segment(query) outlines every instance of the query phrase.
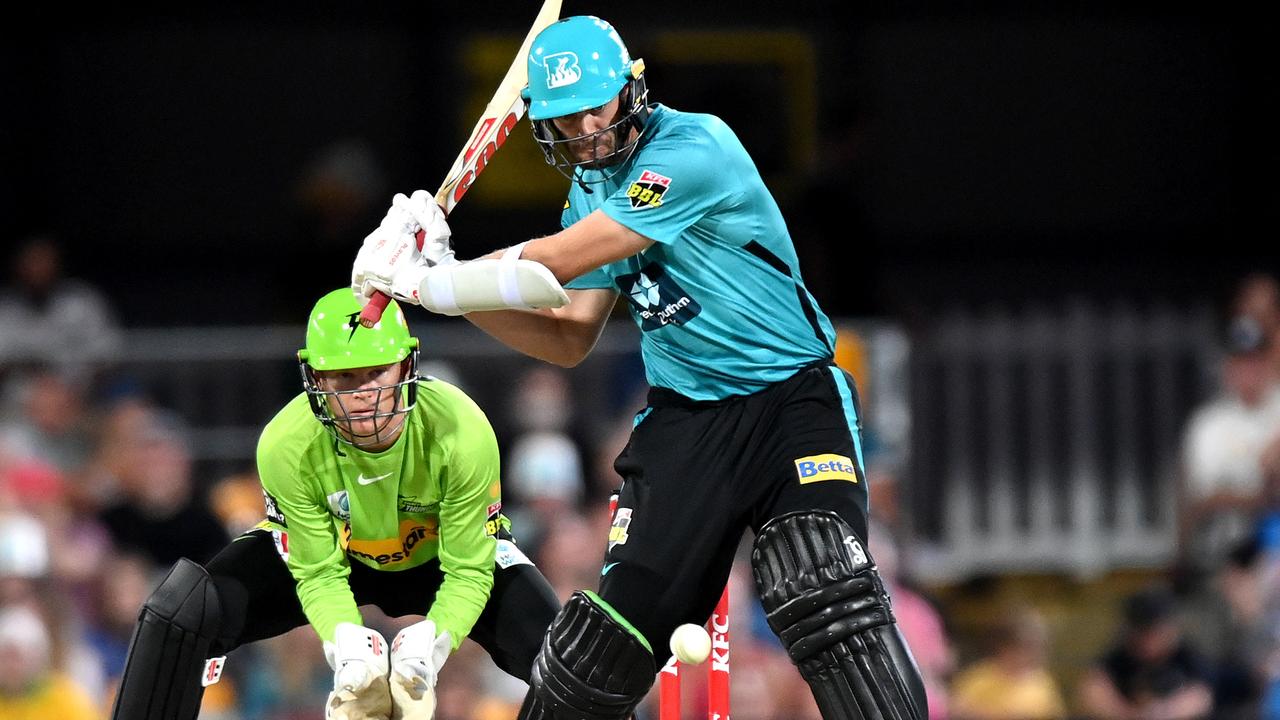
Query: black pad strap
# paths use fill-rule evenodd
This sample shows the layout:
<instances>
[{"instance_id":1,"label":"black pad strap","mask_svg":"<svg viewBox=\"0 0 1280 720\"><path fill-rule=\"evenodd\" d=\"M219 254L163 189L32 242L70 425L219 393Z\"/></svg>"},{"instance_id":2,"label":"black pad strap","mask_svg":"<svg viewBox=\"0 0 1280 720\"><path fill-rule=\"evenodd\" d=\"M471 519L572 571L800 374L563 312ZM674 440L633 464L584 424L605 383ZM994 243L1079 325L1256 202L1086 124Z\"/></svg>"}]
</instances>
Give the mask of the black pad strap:
<instances>
[{"instance_id":1,"label":"black pad strap","mask_svg":"<svg viewBox=\"0 0 1280 720\"><path fill-rule=\"evenodd\" d=\"M894 622L889 597L864 544L845 521L832 512L807 511L785 514L767 523L756 538L752 554L753 574L769 623L808 682L824 718L858 720L920 720L926 716L925 694L919 672Z\"/></svg>"},{"instance_id":2,"label":"black pad strap","mask_svg":"<svg viewBox=\"0 0 1280 720\"><path fill-rule=\"evenodd\" d=\"M143 606L131 642L126 664L112 714L113 720L196 720L203 691L199 676L219 629L222 612L217 591L204 568L185 558L179 560Z\"/></svg>"},{"instance_id":3,"label":"black pad strap","mask_svg":"<svg viewBox=\"0 0 1280 720\"><path fill-rule=\"evenodd\" d=\"M519 715L520 720L621 720L628 717L653 684L657 668L652 653L631 630L624 626L583 592L575 592L555 619L545 635L542 648L534 664L529 693Z\"/></svg>"}]
</instances>

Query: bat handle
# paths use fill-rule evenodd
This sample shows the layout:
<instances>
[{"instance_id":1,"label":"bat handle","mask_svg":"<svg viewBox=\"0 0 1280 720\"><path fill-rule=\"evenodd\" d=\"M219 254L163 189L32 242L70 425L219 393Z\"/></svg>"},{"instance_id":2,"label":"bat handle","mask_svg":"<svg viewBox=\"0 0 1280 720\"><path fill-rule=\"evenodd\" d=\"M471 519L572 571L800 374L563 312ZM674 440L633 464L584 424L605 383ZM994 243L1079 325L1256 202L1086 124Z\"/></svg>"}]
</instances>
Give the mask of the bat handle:
<instances>
[{"instance_id":1,"label":"bat handle","mask_svg":"<svg viewBox=\"0 0 1280 720\"><path fill-rule=\"evenodd\" d=\"M360 316L360 324L366 328L372 328L380 319L391 298L386 294L379 291L374 293L362 310ZM416 234L417 248L421 250L424 244L425 236L424 230L419 229Z\"/></svg>"}]
</instances>

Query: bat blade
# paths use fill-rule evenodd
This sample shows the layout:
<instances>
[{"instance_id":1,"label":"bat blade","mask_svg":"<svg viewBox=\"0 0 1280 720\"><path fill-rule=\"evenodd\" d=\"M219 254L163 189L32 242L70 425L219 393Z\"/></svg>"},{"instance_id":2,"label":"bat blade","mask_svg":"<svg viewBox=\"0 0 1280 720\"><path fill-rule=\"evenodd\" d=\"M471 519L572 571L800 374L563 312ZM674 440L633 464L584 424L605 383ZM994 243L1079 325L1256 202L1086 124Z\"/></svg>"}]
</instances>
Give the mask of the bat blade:
<instances>
[{"instance_id":1,"label":"bat blade","mask_svg":"<svg viewBox=\"0 0 1280 720\"><path fill-rule=\"evenodd\" d=\"M506 141L525 113L525 104L520 94L527 82L527 57L534 38L543 30L559 18L562 0L544 0L541 8L510 66L435 195L435 200L447 216L449 214L488 165L493 156ZM361 312L360 323L366 327L372 327L380 318L390 298L382 293L375 293ZM424 239L424 233L420 230L416 238L421 249Z\"/></svg>"}]
</instances>

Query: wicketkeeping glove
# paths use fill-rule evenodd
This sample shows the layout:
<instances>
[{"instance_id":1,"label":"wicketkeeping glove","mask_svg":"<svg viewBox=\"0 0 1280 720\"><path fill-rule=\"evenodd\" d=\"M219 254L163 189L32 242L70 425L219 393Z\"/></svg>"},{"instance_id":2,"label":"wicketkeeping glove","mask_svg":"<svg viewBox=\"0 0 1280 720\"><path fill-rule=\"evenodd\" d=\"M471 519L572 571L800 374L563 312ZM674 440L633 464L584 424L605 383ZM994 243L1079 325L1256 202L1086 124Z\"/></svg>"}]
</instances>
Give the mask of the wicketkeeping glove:
<instances>
[{"instance_id":1,"label":"wicketkeeping glove","mask_svg":"<svg viewBox=\"0 0 1280 720\"><path fill-rule=\"evenodd\" d=\"M435 687L439 671L451 652L451 638L447 631L437 634L434 621L424 620L403 629L393 641L391 655L390 692L393 701L392 720L432 720L436 704Z\"/></svg>"},{"instance_id":2,"label":"wicketkeeping glove","mask_svg":"<svg viewBox=\"0 0 1280 720\"><path fill-rule=\"evenodd\" d=\"M325 720L391 720L392 704L388 683L389 665L388 644L377 630L350 623L340 623L336 628L334 642L324 642L325 656L334 672L334 688L326 701Z\"/></svg>"}]
</instances>

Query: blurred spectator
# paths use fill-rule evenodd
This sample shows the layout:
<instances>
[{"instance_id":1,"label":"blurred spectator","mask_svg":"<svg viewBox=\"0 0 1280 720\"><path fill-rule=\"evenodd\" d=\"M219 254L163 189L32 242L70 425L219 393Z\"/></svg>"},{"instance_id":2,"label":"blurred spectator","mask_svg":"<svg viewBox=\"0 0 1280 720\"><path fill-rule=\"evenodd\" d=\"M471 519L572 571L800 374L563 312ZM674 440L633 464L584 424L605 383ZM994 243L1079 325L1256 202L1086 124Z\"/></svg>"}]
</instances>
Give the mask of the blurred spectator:
<instances>
[{"instance_id":1,"label":"blurred spectator","mask_svg":"<svg viewBox=\"0 0 1280 720\"><path fill-rule=\"evenodd\" d=\"M873 521L869 527L868 548L879 569L880 575L892 600L892 607L898 626L917 664L925 687L930 719L940 719L949 717L949 704L947 682L954 668L955 660L953 650L941 616L934 605L911 587L902 571L901 558L897 542L888 529Z\"/></svg>"},{"instance_id":2,"label":"blurred spectator","mask_svg":"<svg viewBox=\"0 0 1280 720\"><path fill-rule=\"evenodd\" d=\"M39 614L24 606L0 606L0 718L7 720L47 720L58 718L93 720L102 716L101 709L84 690L63 673L54 670L48 629Z\"/></svg>"},{"instance_id":3,"label":"blurred spectator","mask_svg":"<svg viewBox=\"0 0 1280 720\"><path fill-rule=\"evenodd\" d=\"M1066 707L1059 686L1046 667L1049 644L1048 628L1043 618L1035 608L1028 605L1000 612L991 633L991 655L960 670L952 683L951 702L952 717L956 720L1049 720L1067 717Z\"/></svg>"},{"instance_id":4,"label":"blurred spectator","mask_svg":"<svg viewBox=\"0 0 1280 720\"><path fill-rule=\"evenodd\" d=\"M1227 551L1247 537L1261 511L1265 479L1264 456L1280 439L1280 383L1270 371L1268 351L1271 341L1257 321L1247 315L1232 318L1226 333L1222 394L1194 411L1187 426L1182 449L1183 479L1180 525L1181 554L1191 570L1201 574L1219 566Z\"/></svg>"},{"instance_id":5,"label":"blurred spectator","mask_svg":"<svg viewBox=\"0 0 1280 720\"><path fill-rule=\"evenodd\" d=\"M1272 275L1265 273L1252 273L1243 278L1236 287L1231 309L1234 315L1251 317L1259 324L1267 336L1273 338L1280 336L1280 282ZM1276 376L1280 379L1280 344L1273 343L1270 349L1271 367Z\"/></svg>"},{"instance_id":6,"label":"blurred spectator","mask_svg":"<svg viewBox=\"0 0 1280 720\"><path fill-rule=\"evenodd\" d=\"M1178 614L1174 594L1161 587L1151 587L1130 596L1126 599L1121 641L1087 671L1079 687L1081 709L1086 716L1106 720L1176 720L1208 717L1213 709L1213 699L1210 686L1212 672L1205 660L1183 638L1182 620Z\"/></svg>"},{"instance_id":7,"label":"blurred spectator","mask_svg":"<svg viewBox=\"0 0 1280 720\"><path fill-rule=\"evenodd\" d=\"M78 473L89 459L92 443L90 424L83 389L74 379L48 368L42 368L33 371L18 389L16 403L0 421L0 441L14 457L51 464L63 473L71 474Z\"/></svg>"},{"instance_id":8,"label":"blurred spectator","mask_svg":"<svg viewBox=\"0 0 1280 720\"><path fill-rule=\"evenodd\" d=\"M514 438L503 451L504 493L508 498L507 511L513 523L513 532L527 553L537 556L549 530L562 514L578 510L584 494L581 446L573 430L573 400L567 378L560 368L536 366L523 374L517 382L508 413Z\"/></svg>"},{"instance_id":9,"label":"blurred spectator","mask_svg":"<svg viewBox=\"0 0 1280 720\"><path fill-rule=\"evenodd\" d=\"M100 565L95 586L91 595L92 613L88 619L85 635L86 642L93 651L100 665L108 695L113 696L124 667L130 640L141 607L154 588L158 579L147 559L139 554L119 553L108 556Z\"/></svg>"},{"instance_id":10,"label":"blurred spectator","mask_svg":"<svg viewBox=\"0 0 1280 720\"><path fill-rule=\"evenodd\" d=\"M4 467L0 465L0 495L10 507L32 515L48 536L58 538L58 542L50 545L44 562L48 563L50 574L70 591L74 591L88 582L97 571L98 564L110 545L110 539L103 528L91 518L76 513L69 503L68 484L58 470L39 461L26 461Z\"/></svg>"},{"instance_id":11,"label":"blurred spectator","mask_svg":"<svg viewBox=\"0 0 1280 720\"><path fill-rule=\"evenodd\" d=\"M131 477L140 472L140 466L145 460L145 454L141 450L148 426L154 422L153 409L146 401L134 396L125 396L117 399L102 411L100 420L96 424L96 434L93 452L82 474L78 497L73 497L77 507L89 512L95 513L119 501L121 493L122 478Z\"/></svg>"},{"instance_id":12,"label":"blurred spectator","mask_svg":"<svg viewBox=\"0 0 1280 720\"><path fill-rule=\"evenodd\" d=\"M110 304L98 290L83 282L63 277L60 246L49 236L33 236L19 244L14 259L12 284L0 294L0 368L11 368L30 365L51 366L82 383L92 381L94 372L117 356L122 346L121 332Z\"/></svg>"},{"instance_id":13,"label":"blurred spectator","mask_svg":"<svg viewBox=\"0 0 1280 720\"><path fill-rule=\"evenodd\" d=\"M577 511L570 511L559 517L546 536L536 559L536 563L553 588L562 603L576 590L585 589L596 589L605 551L605 538L607 533L598 522L592 522ZM607 509L599 508L591 511L603 521L608 519Z\"/></svg>"},{"instance_id":14,"label":"blurred spectator","mask_svg":"<svg viewBox=\"0 0 1280 720\"><path fill-rule=\"evenodd\" d=\"M167 568L183 556L200 563L207 561L230 541L222 524L197 494L192 475L192 461L185 423L175 414L167 411L153 410L148 420L138 430L135 449L138 455L120 479L121 499L101 513L100 518L120 547L139 551L158 567Z\"/></svg>"},{"instance_id":15,"label":"blurred spectator","mask_svg":"<svg viewBox=\"0 0 1280 720\"><path fill-rule=\"evenodd\" d=\"M0 605L9 605L17 603L34 603L40 595L49 572L50 565L48 535L42 523L32 515L11 511L0 512Z\"/></svg>"},{"instance_id":16,"label":"blurred spectator","mask_svg":"<svg viewBox=\"0 0 1280 720\"><path fill-rule=\"evenodd\" d=\"M514 533L528 553L538 556L547 533L566 513L575 513L582 496L582 470L577 448L568 437L558 433L537 432L520 436L507 453L505 463L507 478L504 482L504 490L509 489L519 503L510 511Z\"/></svg>"},{"instance_id":17,"label":"blurred spectator","mask_svg":"<svg viewBox=\"0 0 1280 720\"><path fill-rule=\"evenodd\" d=\"M39 517L14 510L0 511L0 606L26 608L36 612L46 619L45 626L53 631L50 638L52 663L68 672L82 690L94 694L100 694L104 684L104 677L92 648L85 643L81 634L80 618L67 590L74 589L69 581L80 580L57 575L58 559L68 552L61 542L52 542L51 538L58 537ZM99 555L92 552L88 560L92 563ZM0 490L0 502L5 500L6 494Z\"/></svg>"}]
</instances>

